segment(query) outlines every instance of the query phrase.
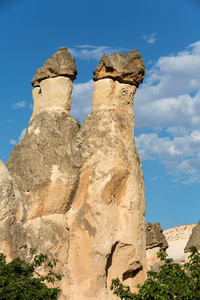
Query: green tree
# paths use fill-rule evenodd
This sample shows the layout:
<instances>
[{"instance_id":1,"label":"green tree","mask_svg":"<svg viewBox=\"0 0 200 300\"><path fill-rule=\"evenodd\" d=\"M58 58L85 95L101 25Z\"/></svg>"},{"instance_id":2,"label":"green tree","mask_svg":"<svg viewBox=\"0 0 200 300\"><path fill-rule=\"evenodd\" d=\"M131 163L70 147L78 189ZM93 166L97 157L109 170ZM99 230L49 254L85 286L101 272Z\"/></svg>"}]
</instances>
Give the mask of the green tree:
<instances>
[{"instance_id":1,"label":"green tree","mask_svg":"<svg viewBox=\"0 0 200 300\"><path fill-rule=\"evenodd\" d=\"M191 247L190 250L189 262L184 264L182 267L179 263L174 263L173 259L167 257L166 251L160 250L157 255L164 264L160 266L158 272L150 271L147 272L147 279L143 285L138 285L138 293L136 294L131 292L129 287L124 285L120 282L119 278L112 280L111 289L114 293L122 299L147 300L169 300L173 299L190 300L195 300L200 299L200 255L197 247Z\"/></svg>"},{"instance_id":2,"label":"green tree","mask_svg":"<svg viewBox=\"0 0 200 300\"><path fill-rule=\"evenodd\" d=\"M33 257L33 263L28 263L24 261L19 258L13 259L10 263L6 263L6 256L0 252L0 299L19 300L47 299L57 299L60 291L59 287L52 288L48 288L44 282L44 281L54 283L56 279L61 280L61 275L54 272L53 268L56 266L56 260L49 260L47 255L40 253L39 255L35 255L35 250L31 248L31 254ZM46 275L41 275L37 272L39 267L45 268Z\"/></svg>"}]
</instances>

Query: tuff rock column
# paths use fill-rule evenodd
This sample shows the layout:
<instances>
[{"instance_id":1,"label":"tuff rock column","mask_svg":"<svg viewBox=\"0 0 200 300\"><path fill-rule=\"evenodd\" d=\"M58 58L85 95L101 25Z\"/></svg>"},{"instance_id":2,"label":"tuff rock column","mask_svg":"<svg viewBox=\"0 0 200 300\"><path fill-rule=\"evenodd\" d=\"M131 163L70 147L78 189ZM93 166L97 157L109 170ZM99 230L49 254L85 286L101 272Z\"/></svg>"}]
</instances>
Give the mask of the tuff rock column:
<instances>
[{"instance_id":1,"label":"tuff rock column","mask_svg":"<svg viewBox=\"0 0 200 300\"><path fill-rule=\"evenodd\" d=\"M71 290L70 299L97 299L102 300L115 298L109 288L113 278L119 277L125 285L130 285L131 289L136 290L137 283L142 283L145 278L146 268L145 263L146 255L145 222L144 217L145 209L144 184L140 160L133 137L134 133L134 117L132 108L135 91L144 78L145 69L140 55L135 49L124 55L118 53L108 56L104 54L100 61L100 65L94 70L94 87L92 111L87 117L76 136L73 152L81 157L81 163L79 183L74 200L69 210L66 214L70 235L69 264L71 284Z\"/></svg>"},{"instance_id":2,"label":"tuff rock column","mask_svg":"<svg viewBox=\"0 0 200 300\"><path fill-rule=\"evenodd\" d=\"M62 273L63 277L61 282L57 283L62 288L61 299L69 300L70 286L68 265L69 231L65 214L69 209L78 186L79 176L79 164L78 157L74 162L73 147L74 139L79 129L77 122L70 116L72 80L75 79L77 73L76 68L75 61L66 48L62 48L46 61L43 67L37 70L34 78L31 83L35 87L33 91L34 102L34 112L24 137L14 148L6 164L7 169L0 166L0 172L7 170L8 183L14 184L16 197L9 194L9 200L1 192L1 181L0 184L0 203L7 203L8 209L2 210L3 214L0 214L0 233L4 232L0 239L0 249L9 254L9 258L19 257L26 260L30 258L29 253L30 248L36 248L39 253L46 253L52 258L56 258L60 261L57 266L57 271Z\"/></svg>"},{"instance_id":3,"label":"tuff rock column","mask_svg":"<svg viewBox=\"0 0 200 300\"><path fill-rule=\"evenodd\" d=\"M56 107L64 109L69 112L71 107L71 96L73 85L73 81L76 77L77 73L76 65L74 59L70 54L67 48L63 47L48 59L44 64L45 65L37 70L35 75L31 82L31 84L35 87L32 92L34 103L34 107L33 114L31 118L32 119L41 111L46 108L47 109L52 107Z\"/></svg>"},{"instance_id":4,"label":"tuff rock column","mask_svg":"<svg viewBox=\"0 0 200 300\"><path fill-rule=\"evenodd\" d=\"M31 83L34 87L33 91L34 105L34 109L33 114L25 135L20 144L15 147L7 163L7 167L24 193L26 210L25 219L32 219L39 216L48 215L55 213L65 213L71 198L78 176L77 171L72 166L73 157L72 150L73 138L79 129L77 122L70 116L69 112L71 105L71 96L73 81L76 77L77 71L74 59L70 54L67 49L63 47L46 61L43 66L37 70Z\"/></svg>"},{"instance_id":5,"label":"tuff rock column","mask_svg":"<svg viewBox=\"0 0 200 300\"><path fill-rule=\"evenodd\" d=\"M104 55L100 61L100 65L94 70L94 90L92 111L86 119L80 129L77 123L70 115L72 81L77 74L74 60L66 48L62 48L47 61L42 68L38 69L32 83L34 87L33 95L35 102L33 115L24 137L19 144L15 146L6 165L7 169L0 165L0 172L4 174L2 178L7 178L8 192L4 196L4 189L0 195L4 207L8 201L8 210L3 209L0 218L0 229L7 234L0 239L0 248L8 252L11 258L19 256L23 259L28 258L29 248L36 248L38 252L47 253L50 257L59 259L58 269L64 276L59 284L62 291L60 299L65 300L97 300L114 299L110 287L111 279L118 277L133 290L145 279L145 229L144 214L145 210L144 185L140 159L134 143L134 117L132 108L134 93L144 77L145 70L140 54L135 50L131 51L125 55L115 54L111 56ZM12 197L12 185L14 185L15 198Z\"/></svg>"}]
</instances>

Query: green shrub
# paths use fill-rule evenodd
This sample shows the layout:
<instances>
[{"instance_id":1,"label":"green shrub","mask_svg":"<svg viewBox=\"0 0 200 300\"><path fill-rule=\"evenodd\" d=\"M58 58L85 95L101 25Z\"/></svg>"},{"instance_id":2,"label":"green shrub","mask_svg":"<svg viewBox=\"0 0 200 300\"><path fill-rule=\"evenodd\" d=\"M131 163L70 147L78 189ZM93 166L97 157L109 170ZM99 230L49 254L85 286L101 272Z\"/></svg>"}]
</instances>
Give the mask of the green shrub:
<instances>
[{"instance_id":1,"label":"green shrub","mask_svg":"<svg viewBox=\"0 0 200 300\"><path fill-rule=\"evenodd\" d=\"M57 299L60 290L58 287L52 288L48 288L44 282L45 281L54 283L56 279L61 280L61 275L54 272L53 269L56 265L56 260L49 260L47 256L43 254L35 255L35 250L31 249L31 253L33 256L33 263L28 263L18 258L15 259L9 263L6 263L6 256L0 253L0 299L4 299L15 300L15 299L22 300L45 299ZM38 267L44 267L47 275L40 275L37 270Z\"/></svg>"},{"instance_id":2,"label":"green shrub","mask_svg":"<svg viewBox=\"0 0 200 300\"><path fill-rule=\"evenodd\" d=\"M119 278L112 280L111 289L114 293L122 299L147 300L169 300L173 299L190 300L195 300L200 299L200 255L197 247L192 247L188 250L190 250L189 262L184 264L182 267L179 263L174 263L173 259L167 257L166 251L160 250L157 255L164 264L160 266L158 272L150 271L147 272L147 279L143 285L138 285L138 293L136 294L131 292L129 287L124 285L120 282Z\"/></svg>"}]
</instances>

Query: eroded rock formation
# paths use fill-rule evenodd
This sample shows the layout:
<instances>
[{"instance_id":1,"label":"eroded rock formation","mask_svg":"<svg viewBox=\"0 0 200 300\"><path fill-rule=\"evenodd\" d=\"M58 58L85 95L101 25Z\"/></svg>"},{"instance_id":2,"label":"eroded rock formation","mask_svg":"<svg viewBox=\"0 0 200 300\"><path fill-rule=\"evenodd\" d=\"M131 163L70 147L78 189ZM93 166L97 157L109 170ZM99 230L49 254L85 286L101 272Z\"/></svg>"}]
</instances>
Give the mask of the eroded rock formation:
<instances>
[{"instance_id":1,"label":"eroded rock formation","mask_svg":"<svg viewBox=\"0 0 200 300\"><path fill-rule=\"evenodd\" d=\"M153 270L157 268L160 262L160 261L157 256L157 252L161 249L165 250L168 248L168 244L166 239L163 233L163 229L161 228L160 223L147 223L146 226L146 247L147 265L147 269L149 270Z\"/></svg>"},{"instance_id":2,"label":"eroded rock formation","mask_svg":"<svg viewBox=\"0 0 200 300\"><path fill-rule=\"evenodd\" d=\"M200 253L200 219L199 221L194 228L193 227L192 233L186 245L184 250L185 254L185 261L188 261L188 257L190 254L189 248L192 246L194 246L198 248Z\"/></svg>"},{"instance_id":3,"label":"eroded rock formation","mask_svg":"<svg viewBox=\"0 0 200 300\"><path fill-rule=\"evenodd\" d=\"M27 257L31 247L59 259L58 269L64 276L60 285L62 291L60 299L97 299L102 300L115 298L109 288L112 278L118 277L133 290L145 280L146 266L146 243L144 215L145 211L144 184L140 160L133 137L134 133L134 116L132 108L135 91L144 78L144 66L139 53L135 50L125 55L115 54L109 57L104 55L100 62L100 67L94 70L95 78L92 111L88 116L80 129L77 123L70 115L72 82L76 74L75 62L68 52L66 48L62 49L53 56L37 71L32 83L35 87L33 91L34 105L34 112L25 135L19 145L15 146L6 166L0 165L0 171L3 175L0 187L6 185L6 192L0 192L1 205L6 208L2 211L1 226L3 232L8 232L1 239L0 249L11 258L18 256L23 258ZM15 228L14 235L10 223L5 223L11 218ZM7 243L11 246L7 252Z\"/></svg>"}]
</instances>

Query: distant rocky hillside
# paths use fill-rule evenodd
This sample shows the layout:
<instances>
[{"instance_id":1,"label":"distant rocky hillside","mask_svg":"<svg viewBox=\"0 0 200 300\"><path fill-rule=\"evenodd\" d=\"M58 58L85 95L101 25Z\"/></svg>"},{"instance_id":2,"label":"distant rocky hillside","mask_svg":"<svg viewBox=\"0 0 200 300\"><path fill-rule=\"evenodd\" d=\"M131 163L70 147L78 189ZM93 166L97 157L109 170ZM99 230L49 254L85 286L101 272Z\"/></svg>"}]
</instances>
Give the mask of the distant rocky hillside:
<instances>
[{"instance_id":1,"label":"distant rocky hillside","mask_svg":"<svg viewBox=\"0 0 200 300\"><path fill-rule=\"evenodd\" d=\"M185 259L184 249L192 233L193 228L196 226L196 223L192 224L181 225L173 228L168 229L163 232L165 236L168 243L169 247L167 250L168 255L177 261L184 261Z\"/></svg>"}]
</instances>

